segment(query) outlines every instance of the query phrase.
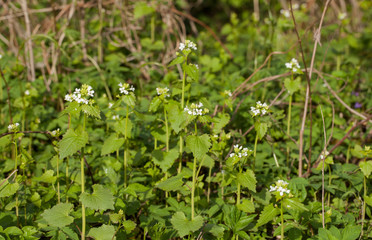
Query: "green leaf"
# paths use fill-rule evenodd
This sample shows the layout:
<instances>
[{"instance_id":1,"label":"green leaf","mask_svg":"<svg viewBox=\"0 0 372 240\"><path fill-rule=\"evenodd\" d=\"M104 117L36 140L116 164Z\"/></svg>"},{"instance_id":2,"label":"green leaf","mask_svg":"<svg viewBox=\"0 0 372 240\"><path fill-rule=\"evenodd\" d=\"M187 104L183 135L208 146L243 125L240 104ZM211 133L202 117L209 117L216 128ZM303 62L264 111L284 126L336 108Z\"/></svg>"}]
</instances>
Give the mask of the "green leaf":
<instances>
[{"instance_id":1,"label":"green leaf","mask_svg":"<svg viewBox=\"0 0 372 240\"><path fill-rule=\"evenodd\" d=\"M157 96L155 96L152 100L149 107L149 111L152 112L156 112L158 108L162 102L160 98Z\"/></svg>"},{"instance_id":2,"label":"green leaf","mask_svg":"<svg viewBox=\"0 0 372 240\"><path fill-rule=\"evenodd\" d=\"M79 239L78 235L70 228L68 227L64 227L60 230L62 230L62 232L66 234L69 238L70 239L75 240L79 240Z\"/></svg>"},{"instance_id":3,"label":"green leaf","mask_svg":"<svg viewBox=\"0 0 372 240\"><path fill-rule=\"evenodd\" d=\"M294 198L284 198L283 202L283 206L287 209L291 210L308 211L308 210L298 199Z\"/></svg>"},{"instance_id":4,"label":"green leaf","mask_svg":"<svg viewBox=\"0 0 372 240\"><path fill-rule=\"evenodd\" d=\"M230 120L230 116L227 114L220 114L217 118L213 118L214 125L213 130L213 134L219 134L221 132L222 128L226 126L229 122Z\"/></svg>"},{"instance_id":5,"label":"green leaf","mask_svg":"<svg viewBox=\"0 0 372 240\"><path fill-rule=\"evenodd\" d=\"M195 217L193 220L188 220L183 212L177 212L171 217L171 222L173 226L177 231L179 235L181 238L187 235L191 232L192 233L198 230L202 227L204 222L202 217L200 216Z\"/></svg>"},{"instance_id":6,"label":"green leaf","mask_svg":"<svg viewBox=\"0 0 372 240\"><path fill-rule=\"evenodd\" d=\"M262 226L263 225L274 219L280 212L280 210L279 209L274 207L273 204L272 204L265 206L263 211L261 213L257 222L256 227Z\"/></svg>"},{"instance_id":7,"label":"green leaf","mask_svg":"<svg viewBox=\"0 0 372 240\"><path fill-rule=\"evenodd\" d=\"M172 177L171 177L157 184L156 187L163 190L164 191L177 191L182 189L183 187L183 185L182 176L180 175Z\"/></svg>"},{"instance_id":8,"label":"green leaf","mask_svg":"<svg viewBox=\"0 0 372 240\"><path fill-rule=\"evenodd\" d=\"M133 92L129 92L131 93L127 95L123 95L122 99L124 103L130 107L134 107L136 102L135 95L134 96Z\"/></svg>"},{"instance_id":9,"label":"green leaf","mask_svg":"<svg viewBox=\"0 0 372 240\"><path fill-rule=\"evenodd\" d=\"M237 181L244 187L246 187L250 190L254 192L256 192L256 183L257 183L254 172L252 170L248 169L247 170L247 171L243 173L238 173L237 177Z\"/></svg>"},{"instance_id":10,"label":"green leaf","mask_svg":"<svg viewBox=\"0 0 372 240\"><path fill-rule=\"evenodd\" d=\"M182 55L180 55L178 56L169 63L168 66L169 67L174 65L183 63L185 61L185 57Z\"/></svg>"},{"instance_id":11,"label":"green leaf","mask_svg":"<svg viewBox=\"0 0 372 240\"><path fill-rule=\"evenodd\" d=\"M367 204L372 207L372 196L365 196L365 199L364 199Z\"/></svg>"},{"instance_id":12,"label":"green leaf","mask_svg":"<svg viewBox=\"0 0 372 240\"><path fill-rule=\"evenodd\" d=\"M124 136L125 136L125 130L128 138L131 138L131 133L133 126L133 125L132 121L128 118L127 120L125 119L120 120L115 122L114 124L114 128L115 132L120 133ZM127 127L126 124L126 120L127 122ZM128 129L125 129L126 127Z\"/></svg>"},{"instance_id":13,"label":"green leaf","mask_svg":"<svg viewBox=\"0 0 372 240\"><path fill-rule=\"evenodd\" d=\"M85 206L95 210L101 210L114 209L114 198L112 192L108 189L101 185L96 184L92 186L93 188L93 193L91 194L85 192L80 195L80 200Z\"/></svg>"},{"instance_id":14,"label":"green leaf","mask_svg":"<svg viewBox=\"0 0 372 240\"><path fill-rule=\"evenodd\" d=\"M179 154L179 153L178 149L174 149L176 148L172 149L168 152L164 152L160 150L156 150L152 152L153 159L152 157L153 162L161 168L163 172L165 172L170 168L171 168L177 158L178 158Z\"/></svg>"},{"instance_id":15,"label":"green leaf","mask_svg":"<svg viewBox=\"0 0 372 240\"><path fill-rule=\"evenodd\" d=\"M360 226L353 226L347 225L342 231L342 240L354 240L358 238L360 236L361 230Z\"/></svg>"},{"instance_id":16,"label":"green leaf","mask_svg":"<svg viewBox=\"0 0 372 240\"><path fill-rule=\"evenodd\" d=\"M115 231L115 230L114 226L110 225L102 225L101 227L97 228L91 228L87 236L89 237L93 237L96 240L109 240L116 239L116 237L114 237Z\"/></svg>"},{"instance_id":17,"label":"green leaf","mask_svg":"<svg viewBox=\"0 0 372 240\"><path fill-rule=\"evenodd\" d=\"M260 140L264 137L266 133L268 128L268 124L267 123L259 122L255 122L255 124L254 124L256 132L258 135L259 140Z\"/></svg>"},{"instance_id":18,"label":"green leaf","mask_svg":"<svg viewBox=\"0 0 372 240\"><path fill-rule=\"evenodd\" d=\"M136 223L130 220L127 220L123 222L123 225L125 230L127 234L131 233L136 227Z\"/></svg>"},{"instance_id":19,"label":"green leaf","mask_svg":"<svg viewBox=\"0 0 372 240\"><path fill-rule=\"evenodd\" d=\"M64 134L63 138L59 143L60 155L60 159L62 159L68 156L72 155L84 147L88 142L88 133L80 128L79 127L76 131L71 128Z\"/></svg>"},{"instance_id":20,"label":"green leaf","mask_svg":"<svg viewBox=\"0 0 372 240\"><path fill-rule=\"evenodd\" d=\"M81 108L84 113L90 116L97 117L95 118L101 119L100 113L100 109L96 106L84 104Z\"/></svg>"},{"instance_id":21,"label":"green leaf","mask_svg":"<svg viewBox=\"0 0 372 240\"><path fill-rule=\"evenodd\" d=\"M111 134L110 137L105 140L101 150L101 156L108 154L109 154L118 150L124 143L125 139L123 138L117 138L116 134Z\"/></svg>"},{"instance_id":22,"label":"green leaf","mask_svg":"<svg viewBox=\"0 0 372 240\"><path fill-rule=\"evenodd\" d=\"M298 76L296 79L292 81L291 79L287 78L285 79L284 84L287 90L291 95L299 90L301 86L301 80Z\"/></svg>"},{"instance_id":23,"label":"green leaf","mask_svg":"<svg viewBox=\"0 0 372 240\"><path fill-rule=\"evenodd\" d=\"M69 214L73 208L73 204L69 203L60 203L49 209L45 210L41 215L44 219L50 226L62 228L72 223L74 219L73 217L69 216Z\"/></svg>"},{"instance_id":24,"label":"green leaf","mask_svg":"<svg viewBox=\"0 0 372 240\"><path fill-rule=\"evenodd\" d=\"M2 183L2 185L0 187L0 198L3 197L9 197L15 194L19 188L19 184L17 182L13 183L9 183L8 180L1 180L0 183Z\"/></svg>"},{"instance_id":25,"label":"green leaf","mask_svg":"<svg viewBox=\"0 0 372 240\"><path fill-rule=\"evenodd\" d=\"M146 2L139 2L135 5L134 10L134 19L138 19L139 18L152 13L155 12L155 9L147 4Z\"/></svg>"},{"instance_id":26,"label":"green leaf","mask_svg":"<svg viewBox=\"0 0 372 240\"><path fill-rule=\"evenodd\" d=\"M7 227L4 231L5 234L12 235L22 235L23 233L23 231L17 227L13 226L9 227Z\"/></svg>"},{"instance_id":27,"label":"green leaf","mask_svg":"<svg viewBox=\"0 0 372 240\"><path fill-rule=\"evenodd\" d=\"M210 138L207 134L204 134L200 136L189 135L186 139L186 145L192 152L195 158L200 159L207 153L211 145Z\"/></svg>"},{"instance_id":28,"label":"green leaf","mask_svg":"<svg viewBox=\"0 0 372 240\"><path fill-rule=\"evenodd\" d=\"M184 128L181 128L182 123L186 120L183 112L179 108L178 103L173 102L169 102L166 106L167 107L168 119L170 123L172 129L177 133L178 133Z\"/></svg>"},{"instance_id":29,"label":"green leaf","mask_svg":"<svg viewBox=\"0 0 372 240\"><path fill-rule=\"evenodd\" d=\"M195 65L191 64L186 64L186 62L183 66L183 69L187 75L193 79L194 81L198 81L199 77L199 71L197 67Z\"/></svg>"},{"instance_id":30,"label":"green leaf","mask_svg":"<svg viewBox=\"0 0 372 240\"><path fill-rule=\"evenodd\" d=\"M237 205L238 209L244 212L248 213L252 213L256 210L255 209L253 202L247 199L243 199L242 202L242 203Z\"/></svg>"},{"instance_id":31,"label":"green leaf","mask_svg":"<svg viewBox=\"0 0 372 240\"><path fill-rule=\"evenodd\" d=\"M372 171L372 161L365 161L367 162L361 161L363 162L360 162L359 166L365 177L368 178L370 175Z\"/></svg>"},{"instance_id":32,"label":"green leaf","mask_svg":"<svg viewBox=\"0 0 372 240\"><path fill-rule=\"evenodd\" d=\"M224 228L221 226L214 224L208 224L203 228L205 232L209 232L210 233L214 236L219 239L222 238L223 238L224 234L223 235L224 231Z\"/></svg>"},{"instance_id":33,"label":"green leaf","mask_svg":"<svg viewBox=\"0 0 372 240\"><path fill-rule=\"evenodd\" d=\"M56 175L55 177L54 175L54 171L52 170L47 170L46 172L41 175L43 176L33 178L35 181L49 183L53 184L57 179Z\"/></svg>"}]
</instances>

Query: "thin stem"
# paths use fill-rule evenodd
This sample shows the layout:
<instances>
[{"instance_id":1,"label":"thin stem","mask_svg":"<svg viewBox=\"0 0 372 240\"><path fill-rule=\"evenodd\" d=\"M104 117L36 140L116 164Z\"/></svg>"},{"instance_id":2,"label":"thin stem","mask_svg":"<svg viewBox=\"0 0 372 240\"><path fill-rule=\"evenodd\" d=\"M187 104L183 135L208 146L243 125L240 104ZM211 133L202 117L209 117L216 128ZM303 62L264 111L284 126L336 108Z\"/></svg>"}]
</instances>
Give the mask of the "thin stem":
<instances>
[{"instance_id":1,"label":"thin stem","mask_svg":"<svg viewBox=\"0 0 372 240\"><path fill-rule=\"evenodd\" d=\"M81 193L84 193L85 191L85 184L84 167L84 149L82 150L81 163ZM85 207L83 203L82 206L82 224L81 239L84 240L85 240L85 234L86 224Z\"/></svg>"},{"instance_id":2,"label":"thin stem","mask_svg":"<svg viewBox=\"0 0 372 240\"><path fill-rule=\"evenodd\" d=\"M124 188L128 187L127 186L127 144L127 131L128 121L129 111L129 107L127 104L126 111L125 128L124 137L125 141L124 152Z\"/></svg>"},{"instance_id":3,"label":"thin stem","mask_svg":"<svg viewBox=\"0 0 372 240\"><path fill-rule=\"evenodd\" d=\"M17 173L16 169L17 171L18 165L18 150L17 141L15 138L14 142L15 148L15 165L14 170L16 171L15 173L15 180L17 177ZM17 222L17 226L19 226L19 212L18 203L19 205L18 200L18 190L16 193L16 206L15 204L16 212Z\"/></svg>"},{"instance_id":4,"label":"thin stem","mask_svg":"<svg viewBox=\"0 0 372 240\"><path fill-rule=\"evenodd\" d=\"M366 207L367 188L366 181L367 183L367 180L365 176L364 175L363 182L364 191L363 198L362 215L362 221L361 232L360 239L361 239L364 233L364 227ZM366 163L366 158L364 158L364 163Z\"/></svg>"},{"instance_id":5,"label":"thin stem","mask_svg":"<svg viewBox=\"0 0 372 240\"><path fill-rule=\"evenodd\" d=\"M192 184L191 201L191 220L194 220L194 204L195 198L194 200L195 190L196 173L196 159L194 156L193 169L193 175Z\"/></svg>"},{"instance_id":6,"label":"thin stem","mask_svg":"<svg viewBox=\"0 0 372 240\"><path fill-rule=\"evenodd\" d=\"M255 171L255 167L256 155L257 146L258 138L258 132L256 132L255 142L254 147L254 156L252 166L253 173Z\"/></svg>"},{"instance_id":7,"label":"thin stem","mask_svg":"<svg viewBox=\"0 0 372 240\"><path fill-rule=\"evenodd\" d=\"M284 200L281 200L281 210L280 208L281 214L281 239L284 239L284 225L283 210L283 203L282 201Z\"/></svg>"},{"instance_id":8,"label":"thin stem","mask_svg":"<svg viewBox=\"0 0 372 240\"><path fill-rule=\"evenodd\" d=\"M207 199L208 204L210 201L210 197L211 189L210 184L211 186L211 176L212 168L209 168L208 177L208 184Z\"/></svg>"},{"instance_id":9,"label":"thin stem","mask_svg":"<svg viewBox=\"0 0 372 240\"><path fill-rule=\"evenodd\" d=\"M165 106L164 108L164 116L165 120L166 136L166 152L169 152L169 130L168 126L167 113Z\"/></svg>"},{"instance_id":10,"label":"thin stem","mask_svg":"<svg viewBox=\"0 0 372 240\"><path fill-rule=\"evenodd\" d=\"M57 189L58 203L60 203L60 191L59 176L59 158L58 154L60 153L57 153Z\"/></svg>"},{"instance_id":11,"label":"thin stem","mask_svg":"<svg viewBox=\"0 0 372 240\"><path fill-rule=\"evenodd\" d=\"M240 204L241 190L241 185L238 181L237 186L237 198L236 205L238 206ZM242 171L241 167L240 166L239 173L243 172Z\"/></svg>"}]
</instances>

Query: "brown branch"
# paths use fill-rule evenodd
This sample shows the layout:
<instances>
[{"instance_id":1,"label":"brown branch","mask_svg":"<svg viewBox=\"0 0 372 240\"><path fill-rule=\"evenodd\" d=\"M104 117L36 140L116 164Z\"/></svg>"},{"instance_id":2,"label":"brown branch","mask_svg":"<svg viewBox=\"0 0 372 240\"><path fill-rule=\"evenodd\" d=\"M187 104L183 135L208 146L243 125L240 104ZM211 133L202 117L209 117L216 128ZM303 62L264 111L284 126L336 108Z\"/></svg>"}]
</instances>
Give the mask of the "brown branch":
<instances>
[{"instance_id":1,"label":"brown branch","mask_svg":"<svg viewBox=\"0 0 372 240\"><path fill-rule=\"evenodd\" d=\"M185 17L194 22L195 22L203 27L212 35L215 40L219 42L222 47L229 55L231 59L235 57L233 55L230 51L222 42L215 33L208 25L196 18L190 15L191 14L184 13L174 8L171 8L171 11L177 14Z\"/></svg>"}]
</instances>

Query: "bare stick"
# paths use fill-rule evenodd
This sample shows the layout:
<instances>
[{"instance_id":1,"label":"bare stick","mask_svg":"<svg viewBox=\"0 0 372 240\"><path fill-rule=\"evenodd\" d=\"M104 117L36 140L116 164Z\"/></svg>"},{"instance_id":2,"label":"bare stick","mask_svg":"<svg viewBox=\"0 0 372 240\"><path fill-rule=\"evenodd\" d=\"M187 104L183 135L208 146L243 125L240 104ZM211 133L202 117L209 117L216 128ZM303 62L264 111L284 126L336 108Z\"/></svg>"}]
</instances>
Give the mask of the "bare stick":
<instances>
[{"instance_id":1,"label":"bare stick","mask_svg":"<svg viewBox=\"0 0 372 240\"><path fill-rule=\"evenodd\" d=\"M15 169L9 176L0 183L0 187L14 174L19 170L17 169Z\"/></svg>"},{"instance_id":2,"label":"bare stick","mask_svg":"<svg viewBox=\"0 0 372 240\"><path fill-rule=\"evenodd\" d=\"M27 48L29 55L29 78L31 81L35 81L35 71L34 60L32 43L31 36L31 25L29 17L27 10L27 2L26 0L22 0L21 4L24 15L26 26L26 34L27 44L26 42Z\"/></svg>"}]
</instances>

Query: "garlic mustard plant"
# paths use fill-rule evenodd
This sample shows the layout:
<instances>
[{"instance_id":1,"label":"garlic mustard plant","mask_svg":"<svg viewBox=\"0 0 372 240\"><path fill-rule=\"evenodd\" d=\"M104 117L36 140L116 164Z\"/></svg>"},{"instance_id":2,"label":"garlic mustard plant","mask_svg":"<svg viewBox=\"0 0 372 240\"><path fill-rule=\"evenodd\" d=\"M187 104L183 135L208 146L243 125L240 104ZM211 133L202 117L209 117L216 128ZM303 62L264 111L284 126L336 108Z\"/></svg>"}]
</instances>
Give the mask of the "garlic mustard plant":
<instances>
[{"instance_id":1,"label":"garlic mustard plant","mask_svg":"<svg viewBox=\"0 0 372 240\"><path fill-rule=\"evenodd\" d=\"M94 97L94 91L91 86L84 84L83 84L81 88L82 89L76 88L75 87L75 91L71 94L69 94L65 95L65 101L69 102L73 102L74 101L80 104L82 103L87 105L88 104L93 104L94 102L95 101L88 98L93 97Z\"/></svg>"},{"instance_id":2,"label":"garlic mustard plant","mask_svg":"<svg viewBox=\"0 0 372 240\"><path fill-rule=\"evenodd\" d=\"M286 63L285 64L286 68L290 69L293 73L297 73L301 71L300 68L300 66L297 60L298 59L292 58L290 62Z\"/></svg>"},{"instance_id":3,"label":"garlic mustard plant","mask_svg":"<svg viewBox=\"0 0 372 240\"><path fill-rule=\"evenodd\" d=\"M203 108L203 104L200 102L198 103L192 103L188 108L187 105L184 109L184 113L185 111L188 115L195 116L202 116L208 113L209 113L209 109L205 108Z\"/></svg>"},{"instance_id":4,"label":"garlic mustard plant","mask_svg":"<svg viewBox=\"0 0 372 240\"><path fill-rule=\"evenodd\" d=\"M127 95L131 92L134 92L135 88L134 89L133 85L131 86L127 83L119 83L118 86L120 87L119 90L121 94Z\"/></svg>"},{"instance_id":5,"label":"garlic mustard plant","mask_svg":"<svg viewBox=\"0 0 372 240\"><path fill-rule=\"evenodd\" d=\"M268 109L269 109L268 105L265 103L261 103L261 101L259 101L257 102L255 107L251 106L251 115L254 117L258 116L262 116L268 113Z\"/></svg>"},{"instance_id":6,"label":"garlic mustard plant","mask_svg":"<svg viewBox=\"0 0 372 240\"><path fill-rule=\"evenodd\" d=\"M12 124L8 125L8 131L11 132L18 132L19 130L19 125L21 124L17 123Z\"/></svg>"}]
</instances>

